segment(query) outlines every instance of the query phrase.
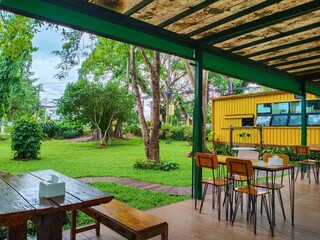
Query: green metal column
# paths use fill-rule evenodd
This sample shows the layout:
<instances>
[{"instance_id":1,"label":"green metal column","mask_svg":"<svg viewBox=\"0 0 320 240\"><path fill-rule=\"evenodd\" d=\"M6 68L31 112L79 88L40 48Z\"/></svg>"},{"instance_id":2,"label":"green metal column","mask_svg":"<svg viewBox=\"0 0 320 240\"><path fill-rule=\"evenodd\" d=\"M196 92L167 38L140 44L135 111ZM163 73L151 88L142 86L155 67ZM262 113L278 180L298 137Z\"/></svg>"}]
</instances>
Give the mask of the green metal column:
<instances>
[{"instance_id":1,"label":"green metal column","mask_svg":"<svg viewBox=\"0 0 320 240\"><path fill-rule=\"evenodd\" d=\"M195 199L202 199L202 182L201 184L202 176L202 170L196 166L195 159L194 160L195 153L202 151L202 127L203 123L202 102L202 87L203 69L202 58L203 58L201 49L197 49L195 53L195 84L194 109L193 138L193 180L194 186L193 184L194 189L193 194Z\"/></svg>"},{"instance_id":2,"label":"green metal column","mask_svg":"<svg viewBox=\"0 0 320 240\"><path fill-rule=\"evenodd\" d=\"M305 83L302 83L301 86L302 86L301 91L301 145L306 146L307 144L307 122L306 105L306 87Z\"/></svg>"}]
</instances>

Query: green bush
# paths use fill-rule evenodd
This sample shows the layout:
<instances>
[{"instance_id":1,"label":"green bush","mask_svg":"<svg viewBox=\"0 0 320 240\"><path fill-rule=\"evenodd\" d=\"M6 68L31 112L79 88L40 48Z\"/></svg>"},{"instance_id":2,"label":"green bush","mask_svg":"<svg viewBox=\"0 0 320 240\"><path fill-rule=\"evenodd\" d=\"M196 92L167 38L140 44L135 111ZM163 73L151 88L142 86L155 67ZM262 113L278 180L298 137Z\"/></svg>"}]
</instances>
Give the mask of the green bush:
<instances>
[{"instance_id":1,"label":"green bush","mask_svg":"<svg viewBox=\"0 0 320 240\"><path fill-rule=\"evenodd\" d=\"M48 138L54 138L56 134L57 129L57 125L55 121L51 120L48 120L42 123L41 124L43 133L47 135Z\"/></svg>"},{"instance_id":2,"label":"green bush","mask_svg":"<svg viewBox=\"0 0 320 240\"><path fill-rule=\"evenodd\" d=\"M162 125L161 123L161 129L159 138L162 140L169 140L171 138L172 132L172 126L171 124L167 124L163 123Z\"/></svg>"},{"instance_id":3,"label":"green bush","mask_svg":"<svg viewBox=\"0 0 320 240\"><path fill-rule=\"evenodd\" d=\"M26 160L33 159L37 158L40 150L42 137L43 135L41 126L35 121L27 119L22 119L17 121L14 127L12 135L12 143L11 147L14 154L14 159Z\"/></svg>"},{"instance_id":4,"label":"green bush","mask_svg":"<svg viewBox=\"0 0 320 240\"><path fill-rule=\"evenodd\" d=\"M124 133L129 133L135 136L141 137L142 135L141 129L139 125L137 124L129 124L131 125L127 125L124 129Z\"/></svg>"},{"instance_id":5,"label":"green bush","mask_svg":"<svg viewBox=\"0 0 320 240\"><path fill-rule=\"evenodd\" d=\"M133 167L135 168L133 169L151 169L165 171L170 171L174 170L179 169L179 165L178 163L174 163L169 161L163 161L159 163L157 163L154 161L142 161L140 160L135 163Z\"/></svg>"},{"instance_id":6,"label":"green bush","mask_svg":"<svg viewBox=\"0 0 320 240\"><path fill-rule=\"evenodd\" d=\"M61 122L63 123L58 123L57 126L56 138L60 139L64 139L75 138L83 135L83 126L79 124L72 123L66 122Z\"/></svg>"}]
</instances>

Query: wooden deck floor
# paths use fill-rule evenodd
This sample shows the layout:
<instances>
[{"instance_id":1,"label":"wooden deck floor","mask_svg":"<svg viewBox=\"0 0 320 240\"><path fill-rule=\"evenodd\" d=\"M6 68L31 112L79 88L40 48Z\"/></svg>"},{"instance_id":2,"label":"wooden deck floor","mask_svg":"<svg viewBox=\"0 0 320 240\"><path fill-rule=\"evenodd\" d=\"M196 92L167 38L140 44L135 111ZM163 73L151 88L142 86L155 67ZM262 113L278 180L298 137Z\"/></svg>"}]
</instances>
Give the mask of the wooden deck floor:
<instances>
[{"instance_id":1,"label":"wooden deck floor","mask_svg":"<svg viewBox=\"0 0 320 240\"><path fill-rule=\"evenodd\" d=\"M211 209L211 197L207 197L202 214L194 209L194 200L189 200L147 211L152 214L167 221L169 225L169 240L199 239L203 240L222 239L257 239L262 240L266 239L281 240L285 239L306 240L316 240L320 239L320 186L313 183L310 186L306 180L302 181L298 180L296 183L295 206L295 226L291 225L289 205L289 197L288 192L285 187L282 191L284 198L284 202L287 216L287 220L284 220L277 200L276 205L276 220L275 235L273 238L270 234L266 214L262 215L258 214L257 225L257 235L254 235L251 222L246 222L246 213L240 214L239 212L233 227L230 222L225 220L224 209L222 209L222 219L218 222L217 209ZM82 234L77 234L77 240L106 240L118 240L125 239L105 227L101 227L102 233L100 237L96 237L93 231L89 231ZM69 239L69 232L64 232L65 239ZM161 239L159 237L153 239Z\"/></svg>"}]
</instances>

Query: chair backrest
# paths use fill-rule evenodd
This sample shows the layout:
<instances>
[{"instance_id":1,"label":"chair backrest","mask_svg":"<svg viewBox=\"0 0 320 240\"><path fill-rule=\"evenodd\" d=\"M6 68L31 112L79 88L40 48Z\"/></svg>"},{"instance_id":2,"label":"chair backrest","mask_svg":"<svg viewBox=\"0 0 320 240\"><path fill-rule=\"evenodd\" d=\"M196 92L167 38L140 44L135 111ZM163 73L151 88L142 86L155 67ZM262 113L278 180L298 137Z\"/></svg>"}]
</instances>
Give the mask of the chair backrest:
<instances>
[{"instance_id":1,"label":"chair backrest","mask_svg":"<svg viewBox=\"0 0 320 240\"><path fill-rule=\"evenodd\" d=\"M233 158L227 158L226 160L227 172L231 175L236 175L245 176L249 179L251 179L253 177L254 173L253 168L252 161L247 159Z\"/></svg>"},{"instance_id":2,"label":"chair backrest","mask_svg":"<svg viewBox=\"0 0 320 240\"><path fill-rule=\"evenodd\" d=\"M212 154L208 153L197 152L196 155L196 164L197 166L202 168L217 169L218 167L218 161L217 156L216 154Z\"/></svg>"},{"instance_id":3,"label":"chair backrest","mask_svg":"<svg viewBox=\"0 0 320 240\"><path fill-rule=\"evenodd\" d=\"M295 154L297 154L308 155L306 156L310 155L310 148L311 147L307 146L296 145L292 147L294 155Z\"/></svg>"},{"instance_id":4,"label":"chair backrest","mask_svg":"<svg viewBox=\"0 0 320 240\"><path fill-rule=\"evenodd\" d=\"M239 150L238 153L238 158L250 159L254 160L258 160L259 158L259 153L258 151L248 150Z\"/></svg>"},{"instance_id":5,"label":"chair backrest","mask_svg":"<svg viewBox=\"0 0 320 240\"><path fill-rule=\"evenodd\" d=\"M283 159L283 164L288 164L289 162L289 156L285 154L281 154L269 153L264 153L263 156L263 160L264 162L268 162L268 159L272 157L273 156L277 156Z\"/></svg>"}]
</instances>

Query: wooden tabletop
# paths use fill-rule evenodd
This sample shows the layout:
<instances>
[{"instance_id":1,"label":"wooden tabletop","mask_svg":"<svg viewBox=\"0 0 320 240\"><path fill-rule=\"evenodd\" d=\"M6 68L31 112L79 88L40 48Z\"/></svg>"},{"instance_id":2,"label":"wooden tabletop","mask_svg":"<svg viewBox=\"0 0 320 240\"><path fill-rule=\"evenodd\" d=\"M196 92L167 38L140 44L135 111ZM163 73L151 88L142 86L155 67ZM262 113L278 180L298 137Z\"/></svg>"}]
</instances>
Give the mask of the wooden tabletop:
<instances>
[{"instance_id":1,"label":"wooden tabletop","mask_svg":"<svg viewBox=\"0 0 320 240\"><path fill-rule=\"evenodd\" d=\"M60 211L65 211L78 209L84 207L97 205L111 201L113 196L90 186L84 183L66 176L55 171L51 170L44 170L40 171L21 174L10 174L1 176L0 181L1 194L0 197L0 225L9 226L17 225L33 217L45 214L51 214ZM65 182L65 195L51 198L46 198L39 196L39 183L50 179L52 174L58 176L61 180Z\"/></svg>"},{"instance_id":2,"label":"wooden tabletop","mask_svg":"<svg viewBox=\"0 0 320 240\"><path fill-rule=\"evenodd\" d=\"M294 168L296 166L293 164L275 165L270 165L267 163L260 160L256 160L246 159L252 161L253 168L255 169L269 171L277 171L281 170L290 169ZM238 158L236 157L229 156L223 155L217 155L218 159L218 162L221 164L226 164L226 159L229 158Z\"/></svg>"}]
</instances>

